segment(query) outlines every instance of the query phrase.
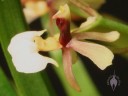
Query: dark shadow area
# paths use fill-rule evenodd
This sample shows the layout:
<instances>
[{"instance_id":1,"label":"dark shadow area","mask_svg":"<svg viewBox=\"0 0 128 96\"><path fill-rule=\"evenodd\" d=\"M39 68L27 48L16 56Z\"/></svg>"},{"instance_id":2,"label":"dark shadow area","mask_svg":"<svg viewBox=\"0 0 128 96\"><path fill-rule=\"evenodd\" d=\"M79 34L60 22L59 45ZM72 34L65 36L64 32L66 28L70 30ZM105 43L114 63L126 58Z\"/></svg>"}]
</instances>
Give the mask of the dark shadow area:
<instances>
[{"instance_id":1,"label":"dark shadow area","mask_svg":"<svg viewBox=\"0 0 128 96\"><path fill-rule=\"evenodd\" d=\"M46 69L46 71L48 74L50 80L53 86L55 91L56 91L57 95L58 96L67 96L62 84L59 78L53 68L55 66L49 65L48 65Z\"/></svg>"},{"instance_id":2,"label":"dark shadow area","mask_svg":"<svg viewBox=\"0 0 128 96\"><path fill-rule=\"evenodd\" d=\"M128 61L120 56L119 55L115 55L115 57L113 61L113 63L110 67L109 65L105 70L100 70L92 61L85 57L81 55L79 56L81 57L83 62L85 63L84 65L88 71L91 77L98 89L102 95L103 96L128 96L128 90L127 92L128 86L128 79L127 75L128 71ZM110 84L110 82L114 74L114 70L115 72L117 83L117 84L114 91L113 89L112 91L112 88Z\"/></svg>"},{"instance_id":3,"label":"dark shadow area","mask_svg":"<svg viewBox=\"0 0 128 96\"><path fill-rule=\"evenodd\" d=\"M126 23L128 20L128 11L127 13L128 5L128 0L106 0L106 3L101 7L99 11L103 13L106 13L116 17L120 19L125 21Z\"/></svg>"},{"instance_id":4,"label":"dark shadow area","mask_svg":"<svg viewBox=\"0 0 128 96\"><path fill-rule=\"evenodd\" d=\"M12 79L12 78L11 74L9 70L9 67L8 66L5 58L2 50L1 45L0 46L0 66L3 70L4 72L11 81Z\"/></svg>"}]
</instances>

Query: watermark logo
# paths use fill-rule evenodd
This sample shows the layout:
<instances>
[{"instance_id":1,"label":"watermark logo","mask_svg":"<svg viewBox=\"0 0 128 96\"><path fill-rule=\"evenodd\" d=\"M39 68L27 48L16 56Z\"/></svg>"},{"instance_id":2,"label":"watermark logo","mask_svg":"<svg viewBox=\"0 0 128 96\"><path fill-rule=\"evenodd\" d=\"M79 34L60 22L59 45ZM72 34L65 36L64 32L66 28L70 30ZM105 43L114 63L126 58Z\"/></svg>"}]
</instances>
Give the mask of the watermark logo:
<instances>
[{"instance_id":1,"label":"watermark logo","mask_svg":"<svg viewBox=\"0 0 128 96\"><path fill-rule=\"evenodd\" d=\"M107 85L111 86L111 87L113 91L117 88L116 87L120 85L120 78L115 74L115 70L113 74L114 75L109 76L107 80Z\"/></svg>"}]
</instances>

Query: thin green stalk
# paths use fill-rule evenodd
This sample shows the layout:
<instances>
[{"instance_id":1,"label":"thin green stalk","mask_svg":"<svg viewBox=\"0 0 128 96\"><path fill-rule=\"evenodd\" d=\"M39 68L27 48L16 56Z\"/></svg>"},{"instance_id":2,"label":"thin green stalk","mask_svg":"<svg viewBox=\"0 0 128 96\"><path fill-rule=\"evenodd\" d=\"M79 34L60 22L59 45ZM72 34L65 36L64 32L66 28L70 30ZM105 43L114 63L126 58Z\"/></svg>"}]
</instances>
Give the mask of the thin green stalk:
<instances>
[{"instance_id":1,"label":"thin green stalk","mask_svg":"<svg viewBox=\"0 0 128 96\"><path fill-rule=\"evenodd\" d=\"M13 36L18 33L21 32L22 32L28 29L27 26L27 25L23 16L22 9L21 10L20 0L0 0L0 40L2 48L4 52L4 54L8 63L8 65L9 67L14 80L18 91L19 92L18 96L51 96L49 95L54 96L54 93L50 92L47 87L46 84L43 79L41 73L26 74L17 72L14 67L12 63L11 57L8 52L7 49L9 43L12 37Z\"/></svg>"},{"instance_id":2,"label":"thin green stalk","mask_svg":"<svg viewBox=\"0 0 128 96\"><path fill-rule=\"evenodd\" d=\"M123 48L128 47L128 42L127 44L128 40L128 25L122 23L112 20L106 18L102 18L102 19L98 25L96 26L99 28L106 31L118 31L120 33L120 37L117 41L113 43L113 46L116 46L118 48Z\"/></svg>"},{"instance_id":3,"label":"thin green stalk","mask_svg":"<svg viewBox=\"0 0 128 96\"><path fill-rule=\"evenodd\" d=\"M88 16L88 14L87 14L82 10L71 4L70 5L71 12L75 14L84 18L87 18Z\"/></svg>"}]
</instances>

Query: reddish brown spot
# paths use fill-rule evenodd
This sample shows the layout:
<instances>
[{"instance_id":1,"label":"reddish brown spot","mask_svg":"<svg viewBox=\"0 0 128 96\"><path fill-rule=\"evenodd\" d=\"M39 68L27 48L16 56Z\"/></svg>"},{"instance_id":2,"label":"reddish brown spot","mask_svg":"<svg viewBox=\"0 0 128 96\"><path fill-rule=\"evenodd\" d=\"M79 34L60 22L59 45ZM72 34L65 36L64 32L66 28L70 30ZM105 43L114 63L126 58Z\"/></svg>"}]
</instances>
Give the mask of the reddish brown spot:
<instances>
[{"instance_id":1,"label":"reddish brown spot","mask_svg":"<svg viewBox=\"0 0 128 96\"><path fill-rule=\"evenodd\" d=\"M48 6L52 6L52 4L54 0L48 0L46 1Z\"/></svg>"},{"instance_id":2,"label":"reddish brown spot","mask_svg":"<svg viewBox=\"0 0 128 96\"><path fill-rule=\"evenodd\" d=\"M67 20L63 18L57 18L56 21L56 23L58 27L60 30L60 34L59 41L63 46L64 48L71 39L70 28L70 21Z\"/></svg>"},{"instance_id":3,"label":"reddish brown spot","mask_svg":"<svg viewBox=\"0 0 128 96\"><path fill-rule=\"evenodd\" d=\"M47 1L47 5L50 10L51 15L54 15L56 13L55 4L53 4L57 1L55 0L47 0L46 3Z\"/></svg>"}]
</instances>

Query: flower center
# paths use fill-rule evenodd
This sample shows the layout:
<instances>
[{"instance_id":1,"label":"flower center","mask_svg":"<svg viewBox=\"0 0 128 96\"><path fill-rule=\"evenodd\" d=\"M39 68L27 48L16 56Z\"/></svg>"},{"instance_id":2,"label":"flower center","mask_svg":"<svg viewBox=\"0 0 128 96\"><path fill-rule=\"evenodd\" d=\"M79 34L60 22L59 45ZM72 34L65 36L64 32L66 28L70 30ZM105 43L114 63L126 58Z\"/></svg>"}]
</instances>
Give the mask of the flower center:
<instances>
[{"instance_id":1,"label":"flower center","mask_svg":"<svg viewBox=\"0 0 128 96\"><path fill-rule=\"evenodd\" d=\"M63 18L57 18L56 21L56 23L60 31L60 34L59 41L62 46L65 47L67 44L71 39L72 38L70 32L70 21Z\"/></svg>"}]
</instances>

